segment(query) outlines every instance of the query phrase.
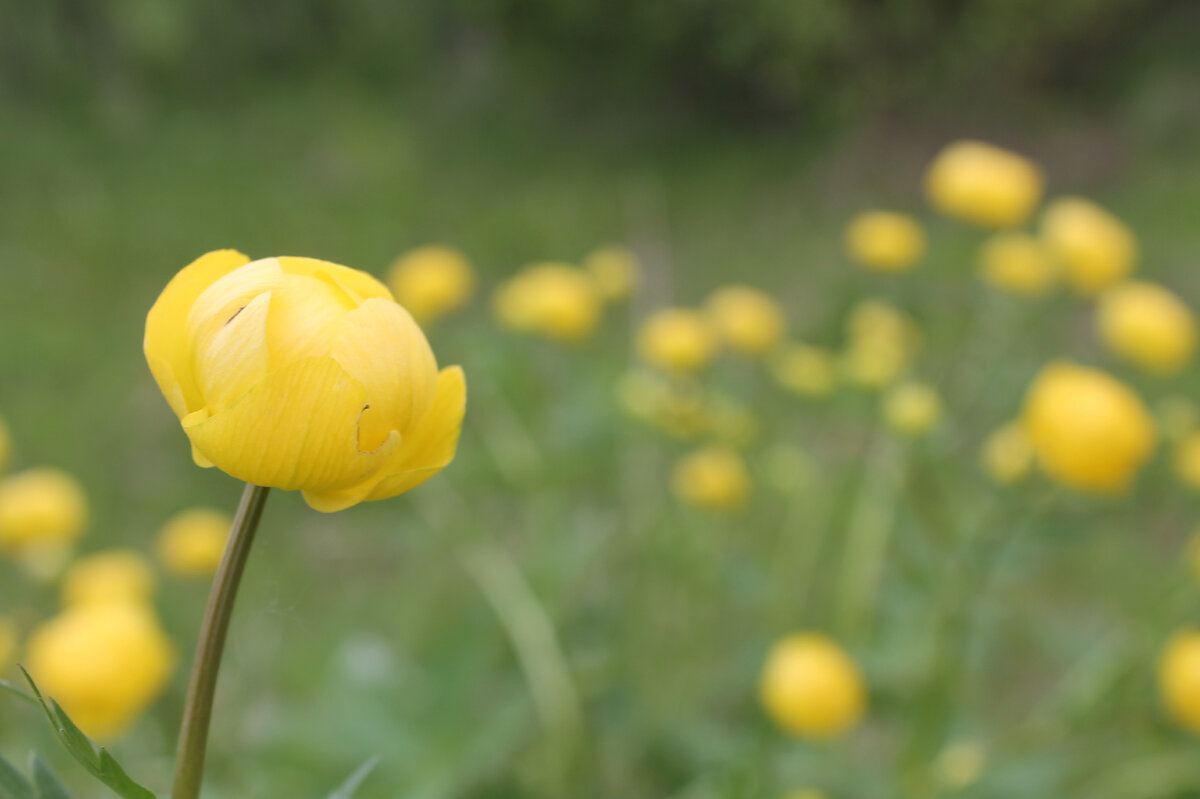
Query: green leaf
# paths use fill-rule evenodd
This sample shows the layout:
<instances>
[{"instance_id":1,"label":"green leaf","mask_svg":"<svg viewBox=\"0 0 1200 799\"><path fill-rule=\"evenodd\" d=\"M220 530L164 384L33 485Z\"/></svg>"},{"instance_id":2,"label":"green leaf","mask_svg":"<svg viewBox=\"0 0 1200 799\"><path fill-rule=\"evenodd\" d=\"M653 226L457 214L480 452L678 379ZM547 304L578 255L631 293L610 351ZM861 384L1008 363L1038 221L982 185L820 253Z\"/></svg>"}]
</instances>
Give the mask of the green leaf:
<instances>
[{"instance_id":1,"label":"green leaf","mask_svg":"<svg viewBox=\"0 0 1200 799\"><path fill-rule=\"evenodd\" d=\"M38 799L34 792L32 785L17 771L15 767L0 755L0 799Z\"/></svg>"},{"instance_id":2,"label":"green leaf","mask_svg":"<svg viewBox=\"0 0 1200 799\"><path fill-rule=\"evenodd\" d=\"M37 789L38 799L71 799L69 794L45 761L35 752L31 758L31 767L35 785Z\"/></svg>"},{"instance_id":3,"label":"green leaf","mask_svg":"<svg viewBox=\"0 0 1200 799\"><path fill-rule=\"evenodd\" d=\"M351 774L343 784L327 797L327 799L351 799L380 761L377 755L370 758Z\"/></svg>"}]
</instances>

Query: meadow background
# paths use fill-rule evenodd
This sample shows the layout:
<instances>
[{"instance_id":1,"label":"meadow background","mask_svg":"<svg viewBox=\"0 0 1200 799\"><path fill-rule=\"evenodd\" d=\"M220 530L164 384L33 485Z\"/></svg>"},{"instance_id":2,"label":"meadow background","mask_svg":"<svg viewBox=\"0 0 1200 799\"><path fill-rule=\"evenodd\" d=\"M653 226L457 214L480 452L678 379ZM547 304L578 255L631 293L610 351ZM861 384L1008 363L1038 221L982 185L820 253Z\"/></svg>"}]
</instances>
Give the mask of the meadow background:
<instances>
[{"instance_id":1,"label":"meadow background","mask_svg":"<svg viewBox=\"0 0 1200 799\"><path fill-rule=\"evenodd\" d=\"M362 798L769 797L810 786L832 797L1200 797L1200 745L1162 717L1154 692L1154 662L1164 639L1200 613L1200 593L1181 554L1200 514L1161 454L1125 497L1078 498L1037 480L1013 489L993 488L976 466L979 441L1015 413L1028 382L1044 362L1060 355L1103 364L1152 398L1196 392L1200 373L1154 382L1105 359L1090 334L1090 308L1064 295L1031 305L990 293L973 278L974 233L926 210L919 176L944 142L969 135L1013 148L1045 166L1050 193L1087 193L1128 222L1142 243L1141 273L1192 300L1200 296L1200 15L1190 3L1108 0L978 2L533 2L183 2L54 0L0 10L0 403L14 434L17 466L59 465L84 481L94 518L80 549L149 545L163 519L191 504L233 508L241 486L215 470L199 471L140 354L145 314L168 278L209 249L315 256L380 274L401 251L439 240L463 249L485 286L470 309L427 330L440 362L465 367L470 401L457 461L413 494L324 516L283 492L272 495L234 621L215 713L208 796L321 797L371 754L382 758ZM669 463L686 447L623 417L613 393L632 360L631 329L652 307L694 303L733 280L763 287L784 302L794 336L835 344L847 309L864 296L886 296L912 312L924 334L921 373L944 393L947 418L931 438L908 445L879 430L872 396L848 391L821 405L788 398L743 364L722 362L712 380L751 405L770 436L804 447L818 468L788 495L760 483L751 509L728 518L681 507L668 492ZM871 684L872 711L854 735L820 746L789 740L764 718L754 692L765 649L789 630L831 626L843 569L842 534L864 507L893 521L892 548L868 617L836 629ZM531 260L574 260L609 242L631 246L645 269L644 288L589 341L565 347L496 331L486 291ZM181 656L169 691L115 750L146 783L165 787L188 661L207 586L163 578L157 604ZM842 227L856 211L877 205L920 214L934 243L921 269L884 280L853 268L842 252ZM19 762L35 746L73 776L37 717L14 702L0 702L0 750ZM960 739L982 746L987 767L970 786L949 788L937 776L937 755ZM4 565L0 602L54 612L54 587L35 587Z\"/></svg>"}]
</instances>

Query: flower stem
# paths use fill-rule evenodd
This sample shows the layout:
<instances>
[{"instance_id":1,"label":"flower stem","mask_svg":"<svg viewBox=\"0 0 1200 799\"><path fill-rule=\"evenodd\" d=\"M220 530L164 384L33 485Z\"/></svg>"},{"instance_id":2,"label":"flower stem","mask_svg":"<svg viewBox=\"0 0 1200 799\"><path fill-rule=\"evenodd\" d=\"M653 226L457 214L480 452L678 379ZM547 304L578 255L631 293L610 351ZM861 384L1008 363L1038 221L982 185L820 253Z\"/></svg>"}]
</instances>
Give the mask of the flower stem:
<instances>
[{"instance_id":1,"label":"flower stem","mask_svg":"<svg viewBox=\"0 0 1200 799\"><path fill-rule=\"evenodd\" d=\"M177 749L177 757L172 799L197 799L200 793L213 701L220 664L236 596L268 493L268 488L247 484L233 522L228 543L212 585L194 659Z\"/></svg>"}]
</instances>

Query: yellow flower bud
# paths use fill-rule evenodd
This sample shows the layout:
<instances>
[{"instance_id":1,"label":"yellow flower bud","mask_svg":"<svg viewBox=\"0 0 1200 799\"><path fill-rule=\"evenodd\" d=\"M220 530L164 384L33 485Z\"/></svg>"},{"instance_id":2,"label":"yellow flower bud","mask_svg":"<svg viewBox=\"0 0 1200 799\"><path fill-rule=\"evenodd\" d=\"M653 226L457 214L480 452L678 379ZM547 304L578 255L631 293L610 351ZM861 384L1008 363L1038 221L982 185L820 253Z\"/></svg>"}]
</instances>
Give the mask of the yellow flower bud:
<instances>
[{"instance_id":1,"label":"yellow flower bud","mask_svg":"<svg viewBox=\"0 0 1200 799\"><path fill-rule=\"evenodd\" d=\"M1078 197L1064 197L1052 201L1043 214L1041 234L1046 244L1061 264L1065 278L1075 291L1086 296L1092 296L1124 279L1133 271L1137 258L1137 242L1131 230L1113 215L1089 200Z\"/></svg>"},{"instance_id":2,"label":"yellow flower bud","mask_svg":"<svg viewBox=\"0 0 1200 799\"><path fill-rule=\"evenodd\" d=\"M1191 310L1177 295L1158 285L1141 281L1129 281L1107 290L1098 300L1096 321L1100 337L1112 352L1152 373L1165 375L1177 373L1185 367L1195 353L1197 333L1195 318Z\"/></svg>"},{"instance_id":3,"label":"yellow flower bud","mask_svg":"<svg viewBox=\"0 0 1200 799\"><path fill-rule=\"evenodd\" d=\"M1184 629L1174 634L1162 650L1158 664L1158 685L1161 702L1168 716L1182 726L1195 733L1200 733L1200 632L1193 629Z\"/></svg>"},{"instance_id":4,"label":"yellow flower bud","mask_svg":"<svg viewBox=\"0 0 1200 799\"><path fill-rule=\"evenodd\" d=\"M610 246L596 250L585 257L583 265L594 281L604 299L611 302L627 299L638 284L640 277L640 271L637 259L628 248L620 246Z\"/></svg>"},{"instance_id":5,"label":"yellow flower bud","mask_svg":"<svg viewBox=\"0 0 1200 799\"><path fill-rule=\"evenodd\" d=\"M713 333L704 316L697 311L675 308L658 310L646 319L638 332L637 343L639 354L647 363L671 372L688 373L698 371L709 364L716 352L716 342Z\"/></svg>"},{"instance_id":6,"label":"yellow flower bud","mask_svg":"<svg viewBox=\"0 0 1200 799\"><path fill-rule=\"evenodd\" d=\"M857 724L865 712L867 701L866 688L856 664L837 643L826 635L809 632L789 635L774 645L767 656L759 684L760 701L771 719L788 733L805 738L822 739L831 738L846 732Z\"/></svg>"},{"instance_id":7,"label":"yellow flower bud","mask_svg":"<svg viewBox=\"0 0 1200 799\"><path fill-rule=\"evenodd\" d=\"M1015 153L978 141L963 140L949 144L936 156L925 176L926 191L932 205L942 213L983 227L1011 227L1019 225L1027 219L1041 198L1044 180L1041 170L1031 161Z\"/></svg>"},{"instance_id":8,"label":"yellow flower bud","mask_svg":"<svg viewBox=\"0 0 1200 799\"><path fill-rule=\"evenodd\" d=\"M883 419L890 429L905 436L918 437L928 433L940 420L942 413L942 405L940 397L934 388L926 384L914 381L910 381L891 387L883 397Z\"/></svg>"},{"instance_id":9,"label":"yellow flower bud","mask_svg":"<svg viewBox=\"0 0 1200 799\"><path fill-rule=\"evenodd\" d=\"M458 249L442 245L428 245L413 250L396 259L388 269L387 282L397 302L407 310L420 323L432 322L460 308L470 300L475 287L475 273L469 261Z\"/></svg>"},{"instance_id":10,"label":"yellow flower bud","mask_svg":"<svg viewBox=\"0 0 1200 799\"><path fill-rule=\"evenodd\" d=\"M1176 443L1173 455L1173 465L1176 476L1185 486L1200 492L1200 432L1193 431L1187 434Z\"/></svg>"},{"instance_id":11,"label":"yellow flower bud","mask_svg":"<svg viewBox=\"0 0 1200 799\"><path fill-rule=\"evenodd\" d=\"M6 470L12 458L12 450L13 448L11 434L9 428L4 419L0 416L0 471Z\"/></svg>"},{"instance_id":12,"label":"yellow flower bud","mask_svg":"<svg viewBox=\"0 0 1200 799\"><path fill-rule=\"evenodd\" d=\"M339 510L366 500L385 499L412 489L442 469L454 457L465 404L465 380L458 366L440 370L421 330L382 284L365 273L319 260L291 257L268 258L252 262L238 252L220 251L203 256L180 272L163 291L146 318L145 353L154 377L192 443L194 460L201 466L215 466L236 478L257 485L302 491L309 505L321 511Z\"/></svg>"},{"instance_id":13,"label":"yellow flower bud","mask_svg":"<svg viewBox=\"0 0 1200 799\"><path fill-rule=\"evenodd\" d=\"M214 574L222 558L231 528L232 518L222 511L206 508L194 508L180 512L167 521L159 533L157 545L158 557L168 571L183 577L208 577Z\"/></svg>"},{"instance_id":14,"label":"yellow flower bud","mask_svg":"<svg viewBox=\"0 0 1200 799\"><path fill-rule=\"evenodd\" d=\"M118 737L161 692L174 665L175 657L171 644L151 611L143 605L110 603L71 608L34 630L27 645L26 665L43 693L57 701L86 735L103 743Z\"/></svg>"},{"instance_id":15,"label":"yellow flower bud","mask_svg":"<svg viewBox=\"0 0 1200 799\"><path fill-rule=\"evenodd\" d=\"M802 344L792 344L784 347L774 354L768 364L771 375L780 386L800 396L813 397L828 396L837 386L837 362L833 353L826 349Z\"/></svg>"},{"instance_id":16,"label":"yellow flower bud","mask_svg":"<svg viewBox=\"0 0 1200 799\"><path fill-rule=\"evenodd\" d=\"M17 629L15 623L8 617L0 616L0 675L4 674L12 664L17 647Z\"/></svg>"},{"instance_id":17,"label":"yellow flower bud","mask_svg":"<svg viewBox=\"0 0 1200 799\"><path fill-rule=\"evenodd\" d=\"M720 339L730 350L747 355L762 355L777 344L782 339L786 326L786 319L780 304L767 293L748 286L734 285L721 288L712 293L707 301L705 309L714 330Z\"/></svg>"},{"instance_id":18,"label":"yellow flower bud","mask_svg":"<svg viewBox=\"0 0 1200 799\"><path fill-rule=\"evenodd\" d=\"M1002 485L1008 485L1018 482L1029 474L1034 462L1034 454L1033 445L1023 424L1019 422L1010 422L991 433L984 441L981 453L981 465L985 473L995 482Z\"/></svg>"},{"instance_id":19,"label":"yellow flower bud","mask_svg":"<svg viewBox=\"0 0 1200 799\"><path fill-rule=\"evenodd\" d=\"M912 268L923 254L925 247L925 234L917 220L907 214L885 211L871 211L860 214L852 219L845 232L845 246L851 258L868 268L883 272L900 272Z\"/></svg>"},{"instance_id":20,"label":"yellow flower bud","mask_svg":"<svg viewBox=\"0 0 1200 799\"><path fill-rule=\"evenodd\" d=\"M979 267L982 280L999 289L1015 294L1027 296L1040 296L1048 292L1056 283L1058 276L1058 267L1053 256L1037 238L1024 233L1005 232L994 234L985 241L979 252Z\"/></svg>"},{"instance_id":21,"label":"yellow flower bud","mask_svg":"<svg viewBox=\"0 0 1200 799\"><path fill-rule=\"evenodd\" d=\"M690 453L679 459L675 465L672 475L672 488L677 498L684 503L706 510L721 511L734 511L744 506L750 494L750 480L745 463L737 452L724 446L713 446Z\"/></svg>"},{"instance_id":22,"label":"yellow flower bud","mask_svg":"<svg viewBox=\"0 0 1200 799\"><path fill-rule=\"evenodd\" d=\"M952 791L961 790L977 782L983 772L985 764L985 754L983 748L977 742L962 741L947 744L935 759L934 770L941 784Z\"/></svg>"},{"instance_id":23,"label":"yellow flower bud","mask_svg":"<svg viewBox=\"0 0 1200 799\"><path fill-rule=\"evenodd\" d=\"M907 351L915 348L918 337L917 325L908 314L885 301L876 299L867 299L859 302L850 310L846 322L846 331L851 340L874 339L893 339Z\"/></svg>"},{"instance_id":24,"label":"yellow flower bud","mask_svg":"<svg viewBox=\"0 0 1200 799\"><path fill-rule=\"evenodd\" d=\"M1167 440L1178 441L1193 431L1200 420L1200 408L1189 398L1178 395L1172 395L1163 398L1155 405L1155 413L1160 431Z\"/></svg>"},{"instance_id":25,"label":"yellow flower bud","mask_svg":"<svg viewBox=\"0 0 1200 799\"><path fill-rule=\"evenodd\" d=\"M594 332L601 318L603 300L596 284L587 273L568 264L551 262L532 265L502 284L493 295L493 310L500 324L514 331L537 334L550 339L567 342L583 341Z\"/></svg>"},{"instance_id":26,"label":"yellow flower bud","mask_svg":"<svg viewBox=\"0 0 1200 799\"><path fill-rule=\"evenodd\" d=\"M1040 467L1052 479L1068 487L1098 493L1116 493L1124 490L1153 451L1157 437L1150 414L1141 400L1130 388L1102 371L1062 362L1046 366L1036 378L1025 399L1024 421Z\"/></svg>"},{"instance_id":27,"label":"yellow flower bud","mask_svg":"<svg viewBox=\"0 0 1200 799\"><path fill-rule=\"evenodd\" d=\"M81 486L72 476L60 470L51 468L36 468L19 473L0 481L0 550L15 552L71 544L83 533L88 517L87 499Z\"/></svg>"},{"instance_id":28,"label":"yellow flower bud","mask_svg":"<svg viewBox=\"0 0 1200 799\"><path fill-rule=\"evenodd\" d=\"M66 607L117 603L122 604L148 604L155 590L155 579L150 565L140 553L132 550L109 550L81 559L71 566L63 577L62 592L62 605Z\"/></svg>"}]
</instances>

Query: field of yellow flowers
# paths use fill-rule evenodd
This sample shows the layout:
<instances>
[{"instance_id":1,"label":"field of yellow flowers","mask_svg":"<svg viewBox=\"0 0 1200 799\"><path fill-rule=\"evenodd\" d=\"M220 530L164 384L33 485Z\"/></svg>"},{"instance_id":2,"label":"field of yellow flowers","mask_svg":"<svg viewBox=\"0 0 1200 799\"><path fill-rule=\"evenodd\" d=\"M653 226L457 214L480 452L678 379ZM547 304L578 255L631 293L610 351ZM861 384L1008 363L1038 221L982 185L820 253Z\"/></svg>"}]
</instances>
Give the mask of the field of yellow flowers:
<instances>
[{"instance_id":1,"label":"field of yellow flowers","mask_svg":"<svg viewBox=\"0 0 1200 799\"><path fill-rule=\"evenodd\" d=\"M198 797L277 797L816 799L1057 796L1145 799L1200 796L1200 372L1197 368L1200 157L1153 158L1129 143L1122 172L1099 181L1035 135L1023 147L952 135L904 147L846 179L854 155L778 141L692 141L630 153L504 141L488 156L470 135L420 129L387 112L348 105L303 131L268 103L222 123L180 115L91 139L32 112L13 125L34 153L0 163L0 253L7 285L0 328L0 679L0 799Z\"/></svg>"}]
</instances>

